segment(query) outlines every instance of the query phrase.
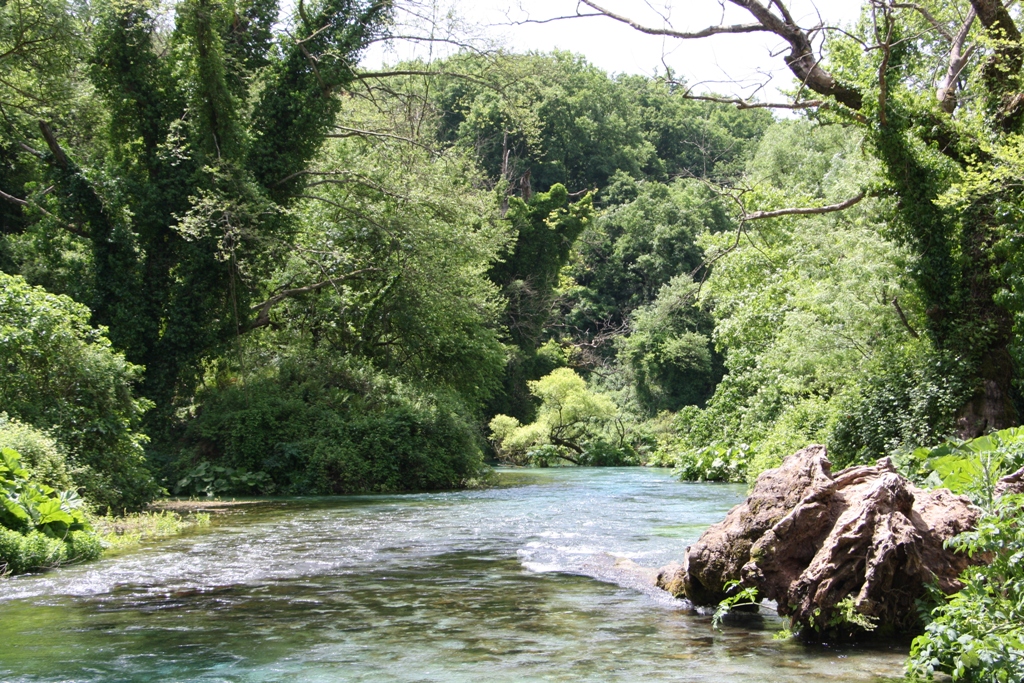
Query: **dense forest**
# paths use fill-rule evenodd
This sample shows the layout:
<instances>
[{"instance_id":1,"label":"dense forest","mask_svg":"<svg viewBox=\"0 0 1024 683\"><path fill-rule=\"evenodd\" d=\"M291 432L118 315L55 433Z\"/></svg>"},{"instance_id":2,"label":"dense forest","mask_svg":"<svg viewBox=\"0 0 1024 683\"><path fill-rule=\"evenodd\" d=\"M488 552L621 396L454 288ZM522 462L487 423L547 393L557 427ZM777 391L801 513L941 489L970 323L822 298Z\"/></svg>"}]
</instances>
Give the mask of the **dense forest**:
<instances>
[{"instance_id":1,"label":"dense forest","mask_svg":"<svg viewBox=\"0 0 1024 683\"><path fill-rule=\"evenodd\" d=\"M1020 423L1024 278L1020 229L1022 17L994 0L867 3L860 23L830 37L820 61L802 70L800 38L768 10L761 22L793 45L794 101L785 115L727 97L696 97L678 78L606 74L575 54L470 50L372 71L358 66L363 51L393 34L394 4L375 0L315 0L285 16L273 0L120 1L9 0L0 7L0 481L7 487L0 551L12 570L99 553L84 514L138 510L160 496L348 494L452 489L485 484L490 463L521 465L652 465L674 467L685 479L745 482L809 443L825 443L837 468L891 456L913 477L972 494L1024 463L1024 442L1004 431L979 475L970 440ZM965 458L956 472L933 466L928 449L940 446ZM1005 533L1017 512L991 508ZM993 652L1013 649L994 636Z\"/></svg>"}]
</instances>

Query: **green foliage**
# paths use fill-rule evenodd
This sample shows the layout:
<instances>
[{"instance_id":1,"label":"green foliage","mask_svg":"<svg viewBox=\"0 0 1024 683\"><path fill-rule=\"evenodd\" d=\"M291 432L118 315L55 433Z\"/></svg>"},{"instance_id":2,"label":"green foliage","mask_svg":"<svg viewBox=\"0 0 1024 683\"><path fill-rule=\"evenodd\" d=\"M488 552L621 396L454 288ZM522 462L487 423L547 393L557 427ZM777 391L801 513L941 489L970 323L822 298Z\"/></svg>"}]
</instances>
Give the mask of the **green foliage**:
<instances>
[{"instance_id":1,"label":"green foliage","mask_svg":"<svg viewBox=\"0 0 1024 683\"><path fill-rule=\"evenodd\" d=\"M719 630L726 617L735 609L743 609L758 608L761 602L756 588L751 586L740 588L741 581L733 580L726 583L724 590L732 593L718 604L713 615L712 624L714 629Z\"/></svg>"},{"instance_id":2,"label":"green foliage","mask_svg":"<svg viewBox=\"0 0 1024 683\"><path fill-rule=\"evenodd\" d=\"M896 48L883 56L862 48L861 38L876 40L883 28L866 13L851 33L830 44L834 72L860 89L865 98L858 119L872 153L880 162L885 192L898 200L884 234L907 250L906 275L927 314L918 325L939 351L959 361L957 380L968 384L959 411L959 433L966 438L1019 422L1013 391L1018 315L1018 230L1021 195L1016 183L1004 181L1013 175L1019 156L1020 119L1006 97L1020 88L1019 46L1002 44L1002 21L974 21L963 37L984 56L966 63L942 108L937 107L929 75L937 64L946 64L949 44L935 26L961 27L964 18L957 3L929 2L927 19L908 5L895 8L884 20L891 23ZM1013 23L1020 19L1012 10L1004 19ZM851 121L847 115L825 119Z\"/></svg>"},{"instance_id":3,"label":"green foliage","mask_svg":"<svg viewBox=\"0 0 1024 683\"><path fill-rule=\"evenodd\" d=\"M83 487L89 502L102 506L136 507L152 499L159 491L146 466L143 454L144 437L139 432L141 417L150 404L133 393L142 369L126 361L123 355L114 351L102 330L90 326L88 309L64 296L58 296L28 285L21 277L0 273L0 364L6 371L0 386L0 403L11 417L34 428L48 430L73 461L73 476L76 484Z\"/></svg>"},{"instance_id":4,"label":"green foliage","mask_svg":"<svg viewBox=\"0 0 1024 683\"><path fill-rule=\"evenodd\" d=\"M659 441L657 460L662 466L674 466L674 473L685 481L746 482L749 464L754 456L752 448L746 444L731 445L713 444L697 448L684 448L677 451L672 442Z\"/></svg>"},{"instance_id":5,"label":"green foliage","mask_svg":"<svg viewBox=\"0 0 1024 683\"><path fill-rule=\"evenodd\" d=\"M515 355L507 365L502 392L489 405L489 412L511 414L522 420L531 419L535 407L528 394L527 385L555 367L548 358L538 353L544 339L545 329L552 317L560 271L568 260L573 243L592 220L592 196L588 194L572 204L565 186L556 183L549 192L533 194L527 202L515 197L508 198L508 211L505 217L515 232L515 239L501 259L490 268L489 276L500 288L507 302L503 321L516 348Z\"/></svg>"},{"instance_id":6,"label":"green foliage","mask_svg":"<svg viewBox=\"0 0 1024 683\"><path fill-rule=\"evenodd\" d=\"M292 254L274 274L267 286L269 301L275 291L300 289L307 282L313 288L306 294L283 299L271 312L269 328L256 343L362 357L384 372L415 383L426 383L456 392L475 409L496 390L507 358L497 321L501 307L497 286L487 279L487 270L510 241L509 226L500 221L494 195L475 186L477 174L462 155L454 151L434 155L425 150L380 139L342 139L327 145L316 162L321 185L298 209L302 218ZM352 103L344 112L346 126L371 129L407 125L402 112L380 112Z\"/></svg>"},{"instance_id":7,"label":"green foliage","mask_svg":"<svg viewBox=\"0 0 1024 683\"><path fill-rule=\"evenodd\" d=\"M438 137L474 151L488 175L518 184L523 179L543 192L560 183L575 191L605 187L618 170L635 177L662 180L672 177L726 175L736 171L772 118L764 111L738 111L732 107L688 100L682 91L655 79L631 76L610 77L578 56L558 51L550 54L505 54L483 57L462 54L439 64L441 71L481 74L479 80L444 79L432 95L443 116Z\"/></svg>"},{"instance_id":8,"label":"green foliage","mask_svg":"<svg viewBox=\"0 0 1024 683\"><path fill-rule=\"evenodd\" d=\"M189 530L210 526L211 518L209 513L193 512L182 514L169 510L130 513L114 516L108 511L106 515L91 517L90 522L100 539L105 549L119 551L135 547L145 540L177 535Z\"/></svg>"},{"instance_id":9,"label":"green foliage","mask_svg":"<svg viewBox=\"0 0 1024 683\"><path fill-rule=\"evenodd\" d=\"M37 205L25 205L19 224L11 223L14 266L83 299L127 359L147 368L142 392L159 405L152 418L161 429L176 403L184 403L202 376L203 365L247 325L249 307L271 271L288 251L296 227L287 210L310 178L306 173L342 103L336 92L354 80L352 64L365 44L378 34L390 11L390 3L353 0L325 0L301 4L297 15L283 22L287 30L275 30L279 6L268 0L242 0L228 4L186 0L169 7L143 0L128 0L80 10L89 17L89 60L86 74L81 59L70 73L78 98L56 123L57 139L40 140L33 121L19 121L11 134L52 152L32 161L20 187L5 185L5 189L33 197L35 189L49 188ZM86 256L79 281L52 275L66 268L69 254ZM40 234L70 229L76 243L49 246ZM74 20L79 10L63 5L65 22Z\"/></svg>"},{"instance_id":10,"label":"green foliage","mask_svg":"<svg viewBox=\"0 0 1024 683\"><path fill-rule=\"evenodd\" d=\"M0 575L9 572L24 572L97 557L101 548L82 511L82 499L74 492L58 492L48 486L33 481L28 471L21 467L21 457L15 450L0 447Z\"/></svg>"},{"instance_id":11,"label":"green foliage","mask_svg":"<svg viewBox=\"0 0 1024 683\"><path fill-rule=\"evenodd\" d=\"M70 532L91 530L81 510L83 500L74 492L58 492L46 485L37 483L31 479L28 471L22 468L20 454L10 448L2 448L0 452L0 485L3 489L3 497L0 501L4 507L0 512L0 524L12 530L35 530L53 538L62 538Z\"/></svg>"},{"instance_id":12,"label":"green foliage","mask_svg":"<svg viewBox=\"0 0 1024 683\"><path fill-rule=\"evenodd\" d=\"M1000 478L1024 466L1024 428L1011 428L966 441L949 441L932 448L922 447L897 456L897 464L909 477L921 484L932 487L945 487L958 494L968 495L977 504L990 508L994 505L994 487Z\"/></svg>"},{"instance_id":13,"label":"green foliage","mask_svg":"<svg viewBox=\"0 0 1024 683\"><path fill-rule=\"evenodd\" d=\"M714 318L714 341L725 359L726 374L703 409L684 409L674 418L676 436L669 440L673 453L687 453L695 475L704 476L707 456L697 449L753 445L746 467L749 480L808 443L826 443L835 467L869 461L914 444L941 439L953 431L955 415L965 396L963 363L920 336L926 314L913 291L903 288L902 275L907 255L881 235L888 206L868 199L842 213L751 222L745 234L730 230L700 232L697 242L715 263L701 290L701 302ZM747 170L746 210L834 202L853 195L878 176L875 164L865 157L858 140L839 127L816 127L809 122L780 122L766 133Z\"/></svg>"},{"instance_id":14,"label":"green foliage","mask_svg":"<svg viewBox=\"0 0 1024 683\"><path fill-rule=\"evenodd\" d=\"M806 624L800 624L800 634L806 636L812 635L816 638L827 638L831 640L850 640L858 638L875 631L878 627L878 619L861 613L857 609L854 596L849 595L827 611L827 616L823 615L821 609L817 609L810 615Z\"/></svg>"},{"instance_id":15,"label":"green foliage","mask_svg":"<svg viewBox=\"0 0 1024 683\"><path fill-rule=\"evenodd\" d=\"M619 361L630 371L638 402L652 415L662 410L677 410L686 405L701 405L711 394L721 375L721 364L711 348L712 320L696 306L697 285L686 275L679 275L663 286L654 302L636 309L631 316L631 334L619 338Z\"/></svg>"},{"instance_id":16,"label":"green foliage","mask_svg":"<svg viewBox=\"0 0 1024 683\"><path fill-rule=\"evenodd\" d=\"M355 361L340 361L327 355L283 360L278 368L240 384L207 387L199 394L196 416L186 424L177 459L168 466L183 491L219 493L312 495L397 492L454 488L478 474L483 459L471 414L453 395L420 392Z\"/></svg>"},{"instance_id":17,"label":"green foliage","mask_svg":"<svg viewBox=\"0 0 1024 683\"><path fill-rule=\"evenodd\" d=\"M85 532L71 532L63 539L56 539L34 530L26 533L21 533L0 526L0 575L11 573L15 574L54 568L59 566L92 560L100 556L103 550L100 539L93 534Z\"/></svg>"},{"instance_id":18,"label":"green foliage","mask_svg":"<svg viewBox=\"0 0 1024 683\"><path fill-rule=\"evenodd\" d=\"M273 484L269 475L264 472L252 473L243 468L234 468L214 465L207 461L203 461L183 474L181 479L175 484L174 493L192 496L217 496L227 493L247 493L273 490Z\"/></svg>"},{"instance_id":19,"label":"green foliage","mask_svg":"<svg viewBox=\"0 0 1024 683\"><path fill-rule=\"evenodd\" d=\"M932 621L926 626L924 634L915 638L907 665L908 675L930 678L938 671L950 675L954 681L1000 683L1019 680L1024 671L1024 537L1024 499L1019 496L1005 496L998 501L992 513L983 518L975 531L964 533L952 542L957 549L974 557L984 557L988 562L968 569L960 576L963 588L932 612Z\"/></svg>"},{"instance_id":20,"label":"green foliage","mask_svg":"<svg viewBox=\"0 0 1024 683\"><path fill-rule=\"evenodd\" d=\"M706 231L720 232L734 227L722 202L702 183L692 180L678 180L669 185L653 182L641 182L623 173L617 173L604 195L605 201L611 204L583 234L578 248L579 254L571 273L578 284L591 290L594 304L630 309L652 301L662 287L675 277L698 270L703 261L703 252L696 243L698 235Z\"/></svg>"},{"instance_id":21,"label":"green foliage","mask_svg":"<svg viewBox=\"0 0 1024 683\"><path fill-rule=\"evenodd\" d=\"M636 452L626 441L614 402L608 396L592 391L576 372L568 368L559 368L539 380L529 382L530 391L540 402L536 420L524 425L514 417L499 414L490 421L491 440L500 459L511 464L526 464L532 462L545 465L559 459L579 465L614 465L639 463Z\"/></svg>"},{"instance_id":22,"label":"green foliage","mask_svg":"<svg viewBox=\"0 0 1024 683\"><path fill-rule=\"evenodd\" d=\"M574 242L591 220L593 198L589 194L571 204L565 186L556 183L549 192L533 194L527 202L515 197L509 198L509 207L506 217L516 234L516 239L502 259L493 265L490 272L491 279L502 288L509 302L508 319L512 339L520 348L532 350L539 346L542 329L549 317L554 292L561 269L567 262Z\"/></svg>"},{"instance_id":23,"label":"green foliage","mask_svg":"<svg viewBox=\"0 0 1024 683\"><path fill-rule=\"evenodd\" d=\"M0 73L0 106L9 122L11 115L23 112L37 114L60 104L68 97L71 86L66 76L74 68L76 58L80 58L82 49L81 18L74 13L73 4L64 0L13 0L0 5Z\"/></svg>"},{"instance_id":24,"label":"green foliage","mask_svg":"<svg viewBox=\"0 0 1024 683\"><path fill-rule=\"evenodd\" d=\"M74 488L67 455L64 449L50 434L10 418L4 413L0 413L0 448L8 448L18 452L22 458L24 468L30 472L30 476L33 480L56 489L70 489Z\"/></svg>"}]
</instances>

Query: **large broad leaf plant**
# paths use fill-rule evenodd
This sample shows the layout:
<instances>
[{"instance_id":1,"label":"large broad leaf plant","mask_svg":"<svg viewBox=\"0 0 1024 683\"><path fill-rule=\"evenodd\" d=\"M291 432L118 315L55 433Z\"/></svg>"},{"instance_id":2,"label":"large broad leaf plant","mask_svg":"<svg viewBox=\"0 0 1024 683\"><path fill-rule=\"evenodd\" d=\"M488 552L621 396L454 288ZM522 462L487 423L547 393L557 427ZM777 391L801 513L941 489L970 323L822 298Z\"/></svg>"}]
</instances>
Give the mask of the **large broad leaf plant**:
<instances>
[{"instance_id":1,"label":"large broad leaf plant","mask_svg":"<svg viewBox=\"0 0 1024 683\"><path fill-rule=\"evenodd\" d=\"M949 441L932 448L921 447L908 454L897 456L897 460L906 475L918 483L931 487L947 487L955 493L968 495L976 503L987 509L991 509L995 501L995 487L1000 478L1024 465L1024 427L1005 429L966 441Z\"/></svg>"},{"instance_id":2,"label":"large broad leaf plant","mask_svg":"<svg viewBox=\"0 0 1024 683\"><path fill-rule=\"evenodd\" d=\"M52 538L65 539L71 531L91 530L81 509L84 500L74 491L59 492L48 486L33 482L28 471L22 467L20 455L12 449L4 448L0 450L0 524L9 529L25 533L34 529Z\"/></svg>"}]
</instances>

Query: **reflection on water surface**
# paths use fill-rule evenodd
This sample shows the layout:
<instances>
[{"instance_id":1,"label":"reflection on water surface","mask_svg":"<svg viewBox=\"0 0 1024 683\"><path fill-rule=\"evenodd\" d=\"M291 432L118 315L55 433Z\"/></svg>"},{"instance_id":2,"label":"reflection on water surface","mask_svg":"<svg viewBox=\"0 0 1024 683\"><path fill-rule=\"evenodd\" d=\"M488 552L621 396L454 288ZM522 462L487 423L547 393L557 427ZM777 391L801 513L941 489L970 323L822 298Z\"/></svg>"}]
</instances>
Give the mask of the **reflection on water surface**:
<instances>
[{"instance_id":1,"label":"reflection on water surface","mask_svg":"<svg viewBox=\"0 0 1024 683\"><path fill-rule=\"evenodd\" d=\"M512 473L519 487L457 493L269 501L218 515L210 530L154 544L136 552L40 576L17 577L0 583L0 681L623 681L872 681L900 674L906 646L890 650L812 647L771 638L781 625L775 617L714 631L709 617L696 614L615 566L624 559L654 567L678 558L683 548L743 497L743 487L680 483L659 470L555 468Z\"/></svg>"}]
</instances>

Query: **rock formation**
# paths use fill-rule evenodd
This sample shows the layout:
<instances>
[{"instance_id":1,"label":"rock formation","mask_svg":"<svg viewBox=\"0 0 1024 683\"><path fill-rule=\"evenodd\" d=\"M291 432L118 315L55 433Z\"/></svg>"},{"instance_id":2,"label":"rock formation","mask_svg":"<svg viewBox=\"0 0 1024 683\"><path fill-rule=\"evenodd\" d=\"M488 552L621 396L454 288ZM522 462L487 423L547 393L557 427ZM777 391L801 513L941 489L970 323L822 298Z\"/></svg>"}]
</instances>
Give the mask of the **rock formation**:
<instances>
[{"instance_id":1,"label":"rock formation","mask_svg":"<svg viewBox=\"0 0 1024 683\"><path fill-rule=\"evenodd\" d=\"M755 587L760 597L775 601L780 615L792 617L795 625L825 630L832 626L871 623L897 630L912 628L917 620L915 602L932 582L947 594L959 589L958 575L968 566L969 558L944 548L943 542L974 526L981 512L967 500L944 489L922 490L898 473L886 457L873 466L851 467L833 476L824 446L811 446L787 458L779 468L761 473L748 499L731 510L723 521L709 528L696 543L687 549L682 566L665 568L658 577L658 585L699 605L714 605L740 588Z\"/></svg>"},{"instance_id":2,"label":"rock formation","mask_svg":"<svg viewBox=\"0 0 1024 683\"><path fill-rule=\"evenodd\" d=\"M996 484L994 492L996 497L1008 494L1019 494L1024 493L1024 466L1015 472L1000 479Z\"/></svg>"}]
</instances>

